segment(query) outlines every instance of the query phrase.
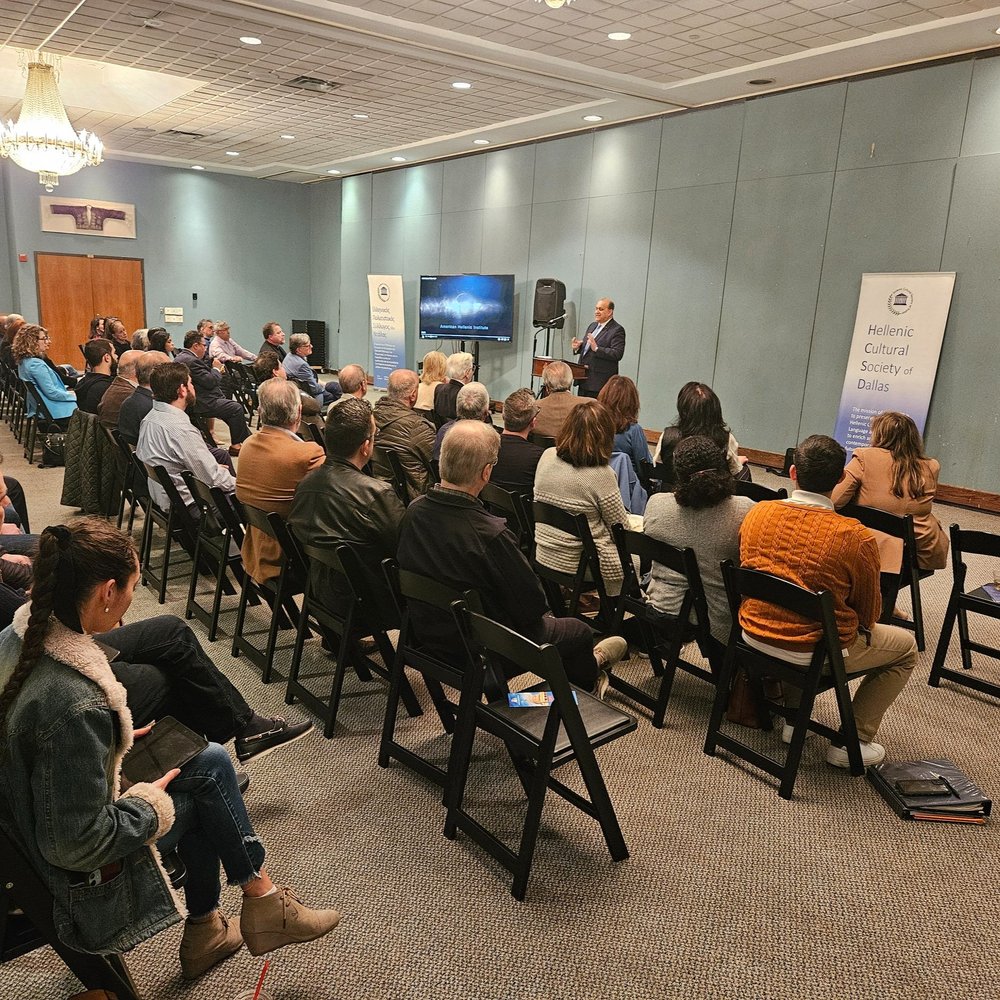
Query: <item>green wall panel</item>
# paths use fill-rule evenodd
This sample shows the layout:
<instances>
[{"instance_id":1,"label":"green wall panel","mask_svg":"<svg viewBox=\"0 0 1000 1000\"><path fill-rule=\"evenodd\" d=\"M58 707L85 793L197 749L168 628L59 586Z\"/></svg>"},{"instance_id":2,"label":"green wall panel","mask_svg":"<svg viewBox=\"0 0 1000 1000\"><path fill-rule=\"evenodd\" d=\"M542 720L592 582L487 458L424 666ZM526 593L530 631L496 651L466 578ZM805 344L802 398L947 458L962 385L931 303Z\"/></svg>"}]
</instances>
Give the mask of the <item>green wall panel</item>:
<instances>
[{"instance_id":1,"label":"green wall panel","mask_svg":"<svg viewBox=\"0 0 1000 1000\"><path fill-rule=\"evenodd\" d=\"M385 171L373 175L373 218L410 217L436 214L442 210L443 164L439 163L419 164L410 168Z\"/></svg>"},{"instance_id":2,"label":"green wall panel","mask_svg":"<svg viewBox=\"0 0 1000 1000\"><path fill-rule=\"evenodd\" d=\"M443 164L443 209L444 213L481 209L485 206L485 178L487 158L480 156L471 156L448 161Z\"/></svg>"},{"instance_id":3,"label":"green wall panel","mask_svg":"<svg viewBox=\"0 0 1000 1000\"><path fill-rule=\"evenodd\" d=\"M723 108L672 115L663 119L657 187L662 188L679 188L735 181L738 175L743 125L746 104L740 103Z\"/></svg>"},{"instance_id":4,"label":"green wall panel","mask_svg":"<svg viewBox=\"0 0 1000 1000\"><path fill-rule=\"evenodd\" d=\"M587 133L559 140L542 142L536 146L532 204L537 204L589 197L590 191L594 135Z\"/></svg>"},{"instance_id":5,"label":"green wall panel","mask_svg":"<svg viewBox=\"0 0 1000 1000\"><path fill-rule=\"evenodd\" d=\"M488 153L476 158L485 161L485 183L484 188L485 208L502 208L532 204L532 198L536 145L527 145Z\"/></svg>"},{"instance_id":6,"label":"green wall panel","mask_svg":"<svg viewBox=\"0 0 1000 1000\"><path fill-rule=\"evenodd\" d=\"M594 143L590 195L596 197L653 190L656 186L658 156L661 137L661 120L655 120L636 124L626 129L605 129L594 134Z\"/></svg>"},{"instance_id":7,"label":"green wall panel","mask_svg":"<svg viewBox=\"0 0 1000 1000\"><path fill-rule=\"evenodd\" d=\"M972 80L961 150L963 156L979 155L1000 152L1000 57L977 59L973 64Z\"/></svg>"}]
</instances>

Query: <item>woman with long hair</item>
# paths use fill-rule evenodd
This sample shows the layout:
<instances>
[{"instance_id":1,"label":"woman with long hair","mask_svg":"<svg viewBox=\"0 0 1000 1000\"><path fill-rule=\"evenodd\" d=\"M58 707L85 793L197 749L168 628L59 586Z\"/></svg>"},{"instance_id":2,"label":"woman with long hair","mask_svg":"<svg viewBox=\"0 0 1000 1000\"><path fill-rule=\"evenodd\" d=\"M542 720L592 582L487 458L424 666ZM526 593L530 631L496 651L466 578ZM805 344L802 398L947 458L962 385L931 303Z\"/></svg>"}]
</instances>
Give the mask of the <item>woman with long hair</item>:
<instances>
[{"instance_id":1,"label":"woman with long hair","mask_svg":"<svg viewBox=\"0 0 1000 1000\"><path fill-rule=\"evenodd\" d=\"M739 563L739 530L745 516L754 505L749 498L733 495L733 480L725 455L714 441L703 435L693 435L680 441L672 452L677 485L673 493L657 493L650 497L644 520L644 534L679 548L690 547L695 551L707 601L711 634L723 646L727 643L731 624L731 615L719 564L728 558ZM684 577L654 562L646 595L649 603L659 611L670 614L679 612L687 587Z\"/></svg>"},{"instance_id":2,"label":"woman with long hair","mask_svg":"<svg viewBox=\"0 0 1000 1000\"><path fill-rule=\"evenodd\" d=\"M845 479L834 489L833 502L838 509L852 502L903 516L910 513L913 517L919 569L932 570L946 567L950 539L932 512L940 468L939 462L924 455L922 439L912 419L904 413L887 411L875 416L871 423L871 447L856 449L845 470ZM883 571L889 573L899 572L902 558L902 541L876 532Z\"/></svg>"},{"instance_id":3,"label":"woman with long hair","mask_svg":"<svg viewBox=\"0 0 1000 1000\"><path fill-rule=\"evenodd\" d=\"M600 401L594 401L573 408L568 414L556 439L556 446L545 451L539 460L534 480L534 499L554 505L572 513L585 513L597 548L602 576L609 597L619 595L622 582L622 569L610 529L614 523L630 524L630 516L624 505L616 476L609 464L615 431L610 412ZM556 529L539 523L536 528L536 559L544 566L571 574L577 571L582 545Z\"/></svg>"},{"instance_id":4,"label":"woman with long hair","mask_svg":"<svg viewBox=\"0 0 1000 1000\"><path fill-rule=\"evenodd\" d=\"M629 457L638 476L640 463L652 461L644 432L638 421L640 405L639 395L634 381L626 376L614 375L603 386L597 398L608 409L615 426L615 435L613 443L613 452L621 452Z\"/></svg>"},{"instance_id":5,"label":"woman with long hair","mask_svg":"<svg viewBox=\"0 0 1000 1000\"><path fill-rule=\"evenodd\" d=\"M107 651L91 637L113 627L129 608L140 571L132 540L100 518L82 518L69 525L50 526L41 535L30 604L23 606L0 636L0 824L18 844L53 896L55 925L62 941L74 949L93 952L125 951L185 916L155 851L176 851L187 868L187 918L179 952L184 978L197 977L246 943L253 955L321 936L337 925L337 912L308 910L286 888L275 887L263 866L265 850L246 813L229 753L213 743L190 762L153 780L123 788L122 761L136 739L147 737L152 725L134 731L125 691L109 665ZM243 903L239 927L220 912L220 862L230 883L242 887Z\"/></svg>"},{"instance_id":6,"label":"woman with long hair","mask_svg":"<svg viewBox=\"0 0 1000 1000\"><path fill-rule=\"evenodd\" d=\"M674 424L666 428L658 443L654 456L655 463L670 467L674 448L679 441L690 436L701 435L709 438L725 454L730 474L742 478L749 478L745 472L746 458L738 454L738 443L723 418L720 400L713 390L705 384L691 381L685 384L677 395L677 418Z\"/></svg>"},{"instance_id":7,"label":"woman with long hair","mask_svg":"<svg viewBox=\"0 0 1000 1000\"><path fill-rule=\"evenodd\" d=\"M75 393L67 388L47 357L50 338L46 329L35 324L25 324L15 335L12 346L13 357L18 367L18 374L22 381L33 384L37 390L54 421L64 430L77 406ZM26 402L26 415L34 416L37 408L33 397L29 392Z\"/></svg>"},{"instance_id":8,"label":"woman with long hair","mask_svg":"<svg viewBox=\"0 0 1000 1000\"><path fill-rule=\"evenodd\" d=\"M432 350L425 354L423 359L417 399L413 409L425 411L429 413L433 410L434 396L437 386L448 381L446 373L447 358L441 351Z\"/></svg>"}]
</instances>

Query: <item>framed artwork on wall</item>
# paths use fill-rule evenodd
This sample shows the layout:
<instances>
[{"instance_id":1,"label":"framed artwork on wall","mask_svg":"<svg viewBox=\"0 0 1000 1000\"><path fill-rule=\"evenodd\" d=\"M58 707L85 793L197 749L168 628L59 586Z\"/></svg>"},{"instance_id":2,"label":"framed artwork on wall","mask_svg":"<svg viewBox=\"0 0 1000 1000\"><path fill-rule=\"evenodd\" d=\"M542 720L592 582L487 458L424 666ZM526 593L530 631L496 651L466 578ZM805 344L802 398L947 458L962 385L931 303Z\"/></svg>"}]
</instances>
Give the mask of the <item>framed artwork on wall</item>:
<instances>
[{"instance_id":1,"label":"framed artwork on wall","mask_svg":"<svg viewBox=\"0 0 1000 1000\"><path fill-rule=\"evenodd\" d=\"M47 232L131 239L136 239L135 204L76 199L59 196L40 196L41 230Z\"/></svg>"}]
</instances>

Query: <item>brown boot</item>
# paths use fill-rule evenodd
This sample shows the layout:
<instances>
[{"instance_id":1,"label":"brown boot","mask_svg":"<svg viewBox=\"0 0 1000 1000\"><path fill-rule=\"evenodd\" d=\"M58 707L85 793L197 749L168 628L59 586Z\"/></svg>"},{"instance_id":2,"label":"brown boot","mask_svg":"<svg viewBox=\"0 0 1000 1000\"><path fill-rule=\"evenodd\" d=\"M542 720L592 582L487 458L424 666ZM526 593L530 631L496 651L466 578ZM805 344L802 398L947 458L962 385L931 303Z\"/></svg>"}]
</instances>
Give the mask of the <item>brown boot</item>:
<instances>
[{"instance_id":1,"label":"brown boot","mask_svg":"<svg viewBox=\"0 0 1000 1000\"><path fill-rule=\"evenodd\" d=\"M278 887L276 892L260 897L244 896L240 925L243 937L251 954L259 956L289 944L305 942L318 938L328 933L338 925L341 916L334 910L314 910L304 906L288 887Z\"/></svg>"},{"instance_id":2,"label":"brown boot","mask_svg":"<svg viewBox=\"0 0 1000 1000\"><path fill-rule=\"evenodd\" d=\"M185 924L180 949L180 958L183 977L188 980L194 979L200 976L216 964L239 950L243 943L243 938L238 927L230 923L228 919L220 910L216 910L209 919L198 922L188 920Z\"/></svg>"}]
</instances>

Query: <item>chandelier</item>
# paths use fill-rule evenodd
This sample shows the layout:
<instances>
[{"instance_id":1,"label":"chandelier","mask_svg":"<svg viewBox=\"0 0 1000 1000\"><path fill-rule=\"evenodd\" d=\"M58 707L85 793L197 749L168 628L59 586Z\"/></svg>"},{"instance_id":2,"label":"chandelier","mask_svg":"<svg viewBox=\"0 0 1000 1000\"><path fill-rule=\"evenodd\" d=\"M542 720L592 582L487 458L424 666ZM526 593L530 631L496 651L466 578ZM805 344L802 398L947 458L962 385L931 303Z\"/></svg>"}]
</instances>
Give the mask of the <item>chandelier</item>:
<instances>
[{"instance_id":1,"label":"chandelier","mask_svg":"<svg viewBox=\"0 0 1000 1000\"><path fill-rule=\"evenodd\" d=\"M536 0L536 2L544 2L549 7L553 9L558 9L573 2L573 0Z\"/></svg>"},{"instance_id":2,"label":"chandelier","mask_svg":"<svg viewBox=\"0 0 1000 1000\"><path fill-rule=\"evenodd\" d=\"M27 63L27 84L18 121L0 124L0 156L8 157L24 169L38 173L40 182L48 192L58 185L60 176L72 175L85 166L99 165L103 159L103 144L96 136L84 130L76 133L69 120L57 89L56 68L46 56L36 51Z\"/></svg>"}]
</instances>

